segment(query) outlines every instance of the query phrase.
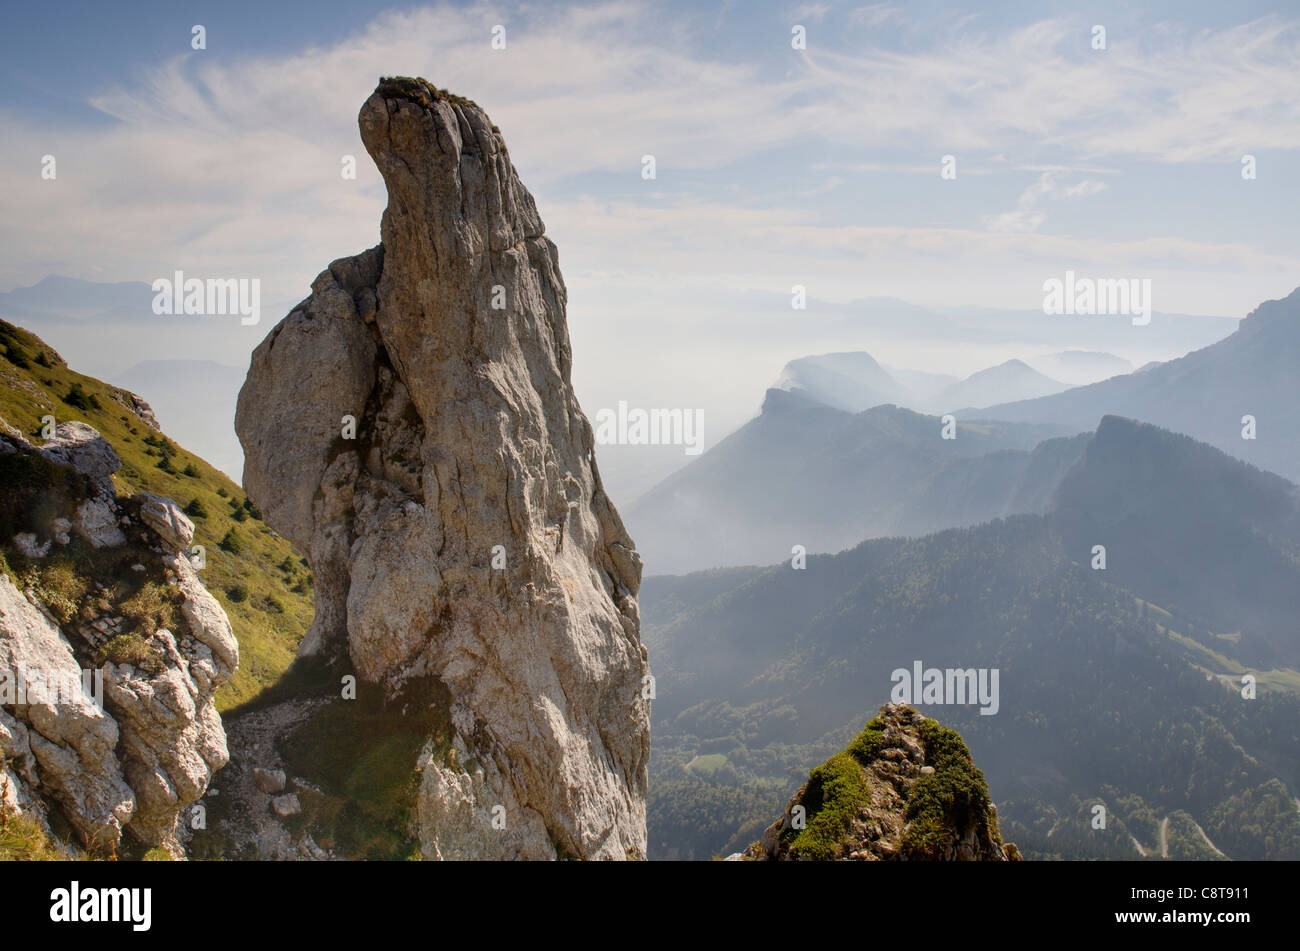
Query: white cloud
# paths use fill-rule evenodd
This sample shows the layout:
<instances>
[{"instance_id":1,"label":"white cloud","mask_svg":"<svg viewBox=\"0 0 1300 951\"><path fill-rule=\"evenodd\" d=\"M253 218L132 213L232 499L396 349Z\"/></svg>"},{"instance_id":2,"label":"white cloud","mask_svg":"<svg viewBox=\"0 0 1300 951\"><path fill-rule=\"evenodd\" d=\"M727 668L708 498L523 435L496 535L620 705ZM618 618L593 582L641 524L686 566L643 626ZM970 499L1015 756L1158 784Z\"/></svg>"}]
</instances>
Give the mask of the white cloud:
<instances>
[{"instance_id":1,"label":"white cloud","mask_svg":"<svg viewBox=\"0 0 1300 951\"><path fill-rule=\"evenodd\" d=\"M1026 233L1036 232L1047 219L1047 212L1040 206L1043 200L1049 198L1063 198L1068 199L1086 197L1100 193L1108 187L1103 181L1085 179L1070 185L1057 185L1053 172L1044 172L1037 181L1029 186L1019 197L1014 210L984 217L984 223L987 230L995 232Z\"/></svg>"},{"instance_id":2,"label":"white cloud","mask_svg":"<svg viewBox=\"0 0 1300 951\"><path fill-rule=\"evenodd\" d=\"M0 283L29 283L49 272L146 280L178 268L197 275L262 277L265 298L299 298L328 261L376 243L385 191L356 133L355 113L381 73L419 74L480 101L500 127L562 250L566 273L645 284L701 282L745 290L790 284L792 271L844 298L877 292L949 303L1013 304L1025 257L1056 266L1065 254L1114 262L1140 245L1038 235L1049 202L1096 194L1105 185L1095 179L1134 159L1156 162L1236 161L1241 152L1300 148L1300 74L1296 22L1273 17L1218 31L1181 32L1173 27L1126 36L1113 31L1105 54L1088 49L1086 24L1054 18L1002 33L948 31L928 47L835 51L831 36L799 55L780 40L748 59L724 59L700 38L690 17L666 25L655 7L613 2L563 10L549 6L439 7L382 14L342 42L285 55L250 55L232 61L199 52L159 65L142 79L91 96L95 105L118 122L108 127L64 128L0 116L6 143L0 162L6 214L0 222ZM873 206L856 188L838 186L842 213L861 209L862 228L818 222L805 206L779 207L763 200L763 176L711 182L693 196L677 173L725 169L777 149L797 149L830 170L802 199L837 186L841 168L936 176L939 155L956 152L963 176L1032 167L1044 173L1007 212L990 215L984 229L955 227L963 218L904 228L872 228ZM1265 254L1230 242L1180 245L1176 257L1199 269L1185 277L1186 299L1237 313L1259 297L1256 283L1223 280L1235 267L1277 285L1277 272L1296 263L1285 247ZM617 202L577 199L573 189L623 183ZM58 181L42 183L34 155L58 154ZM659 182L640 182L640 156L656 154ZM507 26L508 49L495 52L488 42L495 22ZM340 158L357 155L358 181L340 179ZM875 4L859 20L895 18L895 9ZM740 194L751 207L728 207L718 196Z\"/></svg>"},{"instance_id":3,"label":"white cloud","mask_svg":"<svg viewBox=\"0 0 1300 951\"><path fill-rule=\"evenodd\" d=\"M1075 161L1122 157L1165 162L1237 160L1243 152L1300 148L1300 23L1271 16L1224 30L1179 31L1173 27L1128 35L1111 32L1108 51L1091 51L1084 20L1042 20L1000 36L955 36L930 49L901 51L879 48L841 52L816 45L806 55L811 76L839 120L827 134L856 144L941 141L953 150L1054 149Z\"/></svg>"},{"instance_id":4,"label":"white cloud","mask_svg":"<svg viewBox=\"0 0 1300 951\"><path fill-rule=\"evenodd\" d=\"M901 8L885 3L878 3L856 8L850 13L850 20L856 25L869 29L879 27L890 23L899 24L906 22L906 16Z\"/></svg>"},{"instance_id":5,"label":"white cloud","mask_svg":"<svg viewBox=\"0 0 1300 951\"><path fill-rule=\"evenodd\" d=\"M808 0L791 9L786 15L795 24L804 21L819 22L832 10L832 4L823 0Z\"/></svg>"}]
</instances>

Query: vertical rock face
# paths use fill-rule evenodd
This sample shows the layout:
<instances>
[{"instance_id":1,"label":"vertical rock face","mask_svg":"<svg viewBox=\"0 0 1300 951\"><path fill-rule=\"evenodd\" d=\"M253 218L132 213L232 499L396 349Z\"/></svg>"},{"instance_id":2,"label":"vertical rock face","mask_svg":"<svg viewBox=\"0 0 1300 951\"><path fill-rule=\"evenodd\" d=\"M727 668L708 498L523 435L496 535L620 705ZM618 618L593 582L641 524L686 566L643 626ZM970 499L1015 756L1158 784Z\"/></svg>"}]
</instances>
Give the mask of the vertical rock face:
<instances>
[{"instance_id":1,"label":"vertical rock face","mask_svg":"<svg viewBox=\"0 0 1300 951\"><path fill-rule=\"evenodd\" d=\"M479 107L414 80L385 80L360 110L361 136L389 188L380 247L332 263L314 282L312 292L257 348L238 405L236 428L246 454L245 487L270 523L306 552L315 575L317 617L301 651L331 658L347 654L362 680L390 692L412 680L438 682L454 732L450 744L431 744L423 758L417 816L422 852L429 858L619 858L644 856L650 710L642 692L647 669L636 600L641 562L596 472L593 432L571 389L565 287L532 197L519 181L499 135Z\"/></svg>"}]
</instances>

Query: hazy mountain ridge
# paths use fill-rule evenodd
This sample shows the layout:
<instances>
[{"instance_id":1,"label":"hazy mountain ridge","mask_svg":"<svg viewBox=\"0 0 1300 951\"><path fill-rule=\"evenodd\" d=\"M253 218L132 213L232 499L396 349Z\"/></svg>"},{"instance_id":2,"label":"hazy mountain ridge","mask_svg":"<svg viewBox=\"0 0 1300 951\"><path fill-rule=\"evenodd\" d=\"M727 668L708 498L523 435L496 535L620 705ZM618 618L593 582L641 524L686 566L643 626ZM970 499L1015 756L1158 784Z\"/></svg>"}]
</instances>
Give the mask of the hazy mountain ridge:
<instances>
[{"instance_id":1,"label":"hazy mountain ridge","mask_svg":"<svg viewBox=\"0 0 1300 951\"><path fill-rule=\"evenodd\" d=\"M1071 385L1083 385L1132 372L1135 368L1131 361L1109 353L1081 350L1069 350L1057 353L1038 355L1025 358L1029 363L1045 375Z\"/></svg>"},{"instance_id":2,"label":"hazy mountain ridge","mask_svg":"<svg viewBox=\"0 0 1300 951\"><path fill-rule=\"evenodd\" d=\"M1017 358L976 372L963 379L940 374L886 369L864 350L805 357L788 362L772 388L799 394L830 407L856 413L884 404L895 404L918 412L938 413L1051 394L1068 388L1068 384L1049 378Z\"/></svg>"},{"instance_id":3,"label":"hazy mountain ridge","mask_svg":"<svg viewBox=\"0 0 1300 951\"><path fill-rule=\"evenodd\" d=\"M946 389L928 401L928 408L937 412L967 410L1015 399L1024 399L1052 394L1069 388L1068 384L1050 378L1034 369L1022 360L1012 359L996 366L979 371Z\"/></svg>"},{"instance_id":4,"label":"hazy mountain ridge","mask_svg":"<svg viewBox=\"0 0 1300 951\"><path fill-rule=\"evenodd\" d=\"M885 403L907 403L911 398L910 390L864 351L826 354L798 359L786 364L773 388L800 394L830 407L854 413Z\"/></svg>"},{"instance_id":5,"label":"hazy mountain ridge","mask_svg":"<svg viewBox=\"0 0 1300 951\"><path fill-rule=\"evenodd\" d=\"M954 439L943 439L943 421L887 404L855 415L828 407L803 394L774 389L768 391L761 415L646 494L629 508L627 519L650 573L673 573L723 565L764 563L790 557L794 544L810 552L842 550L869 537L922 532L955 525L973 524L1017 511L1039 511L1082 442L1054 441L1067 431L1055 426L1022 426L961 420Z\"/></svg>"},{"instance_id":6,"label":"hazy mountain ridge","mask_svg":"<svg viewBox=\"0 0 1300 951\"><path fill-rule=\"evenodd\" d=\"M744 847L762 816L747 812L732 840L704 842L672 819L733 789L773 809L803 769L842 748L874 703L891 690L890 671L921 661L941 667L998 668L1001 672L1001 710L983 717L972 707L935 707L934 713L963 734L998 798L1004 834L1035 855L1137 857L1129 837L1091 837L1084 805L1101 801L1123 822L1148 810L1187 812L1230 857L1300 858L1300 817L1268 790L1300 781L1300 676L1294 668L1251 667L1252 644L1195 613L1201 604L1162 605L1160 574L1141 561L1170 556L1183 542L1181 510L1208 503L1224 480L1263 485L1265 501L1206 517L1237 522L1246 536L1286 498L1287 485L1195 442L1124 420L1107 420L1055 499L1059 512L1013 518L913 539L879 539L840 554L810 558L804 571L784 565L647 581L643 589L644 619L660 688L654 713L657 751L650 815L652 855ZM1106 571L1091 569L1087 486L1135 483L1151 455L1172 453L1201 476L1165 485L1190 492L1176 504L1155 506L1149 492L1135 492L1129 511L1148 540L1140 554L1124 550L1130 535L1111 543ZM1287 553L1296 536L1285 525L1254 549L1269 573L1271 598L1258 612L1263 618L1284 613L1300 584L1300 570ZM1208 603L1259 594L1248 569L1225 577L1193 560L1185 587L1203 586ZM1240 675L1249 670L1261 681L1259 700L1242 699ZM1281 635L1261 627L1258 643L1282 649ZM1111 451L1135 440L1146 450ZM1262 822L1268 839L1250 830Z\"/></svg>"},{"instance_id":7,"label":"hazy mountain ridge","mask_svg":"<svg viewBox=\"0 0 1300 951\"><path fill-rule=\"evenodd\" d=\"M1053 422L1068 426L1093 426L1104 415L1132 417L1187 434L1253 464L1297 481L1300 477L1300 419L1292 408L1295 392L1294 368L1300 361L1300 287L1285 298L1261 303L1227 338L1168 362L1143 366L1139 371L1054 395L988 407L980 412L986 418L1023 422ZM1242 439L1245 415L1256 419L1256 439Z\"/></svg>"},{"instance_id":8,"label":"hazy mountain ridge","mask_svg":"<svg viewBox=\"0 0 1300 951\"><path fill-rule=\"evenodd\" d=\"M1071 550L1083 556L1099 543L1106 547L1107 571L1121 578L1125 588L1192 621L1204 621L1215 631L1238 637L1230 652L1254 665L1300 668L1300 640L1296 627L1300 603L1300 488L1279 476L1256 468L1190 437L1124 418L1105 416L1079 463L1060 483L1052 503L1054 523Z\"/></svg>"}]
</instances>

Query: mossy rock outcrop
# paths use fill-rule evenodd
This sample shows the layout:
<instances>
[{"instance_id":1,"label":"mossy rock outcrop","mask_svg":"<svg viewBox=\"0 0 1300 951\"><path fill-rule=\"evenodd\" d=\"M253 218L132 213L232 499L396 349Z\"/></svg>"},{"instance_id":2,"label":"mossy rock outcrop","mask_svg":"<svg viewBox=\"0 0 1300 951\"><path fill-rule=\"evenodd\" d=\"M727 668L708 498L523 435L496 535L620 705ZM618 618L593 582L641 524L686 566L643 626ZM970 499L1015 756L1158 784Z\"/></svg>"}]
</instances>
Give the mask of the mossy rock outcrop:
<instances>
[{"instance_id":1,"label":"mossy rock outcrop","mask_svg":"<svg viewBox=\"0 0 1300 951\"><path fill-rule=\"evenodd\" d=\"M1004 861L1020 857L1013 844L1003 845L987 784L960 735L908 706L887 704L846 749L812 770L808 780L791 799L782 816L742 856L750 860L821 860Z\"/></svg>"}]
</instances>

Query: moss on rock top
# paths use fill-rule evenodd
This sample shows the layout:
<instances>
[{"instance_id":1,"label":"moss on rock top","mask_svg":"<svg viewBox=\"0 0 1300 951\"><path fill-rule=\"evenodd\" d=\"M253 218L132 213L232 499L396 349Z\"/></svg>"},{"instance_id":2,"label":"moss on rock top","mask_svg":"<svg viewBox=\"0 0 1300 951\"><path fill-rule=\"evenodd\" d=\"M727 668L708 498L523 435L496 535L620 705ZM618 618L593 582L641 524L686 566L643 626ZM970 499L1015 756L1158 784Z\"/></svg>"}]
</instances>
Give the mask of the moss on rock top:
<instances>
[{"instance_id":1,"label":"moss on rock top","mask_svg":"<svg viewBox=\"0 0 1300 951\"><path fill-rule=\"evenodd\" d=\"M745 853L745 858L757 860L1005 860L1017 854L1013 847L1004 847L987 784L960 735L907 706L887 704L846 749L811 771L809 779L791 800L784 813Z\"/></svg>"},{"instance_id":2,"label":"moss on rock top","mask_svg":"<svg viewBox=\"0 0 1300 951\"><path fill-rule=\"evenodd\" d=\"M402 76L392 77L381 77L376 91L386 98L395 99L403 99L414 102L426 108L431 108L435 101L444 101L482 110L473 100L452 93L445 89L437 87L423 78Z\"/></svg>"}]
</instances>

